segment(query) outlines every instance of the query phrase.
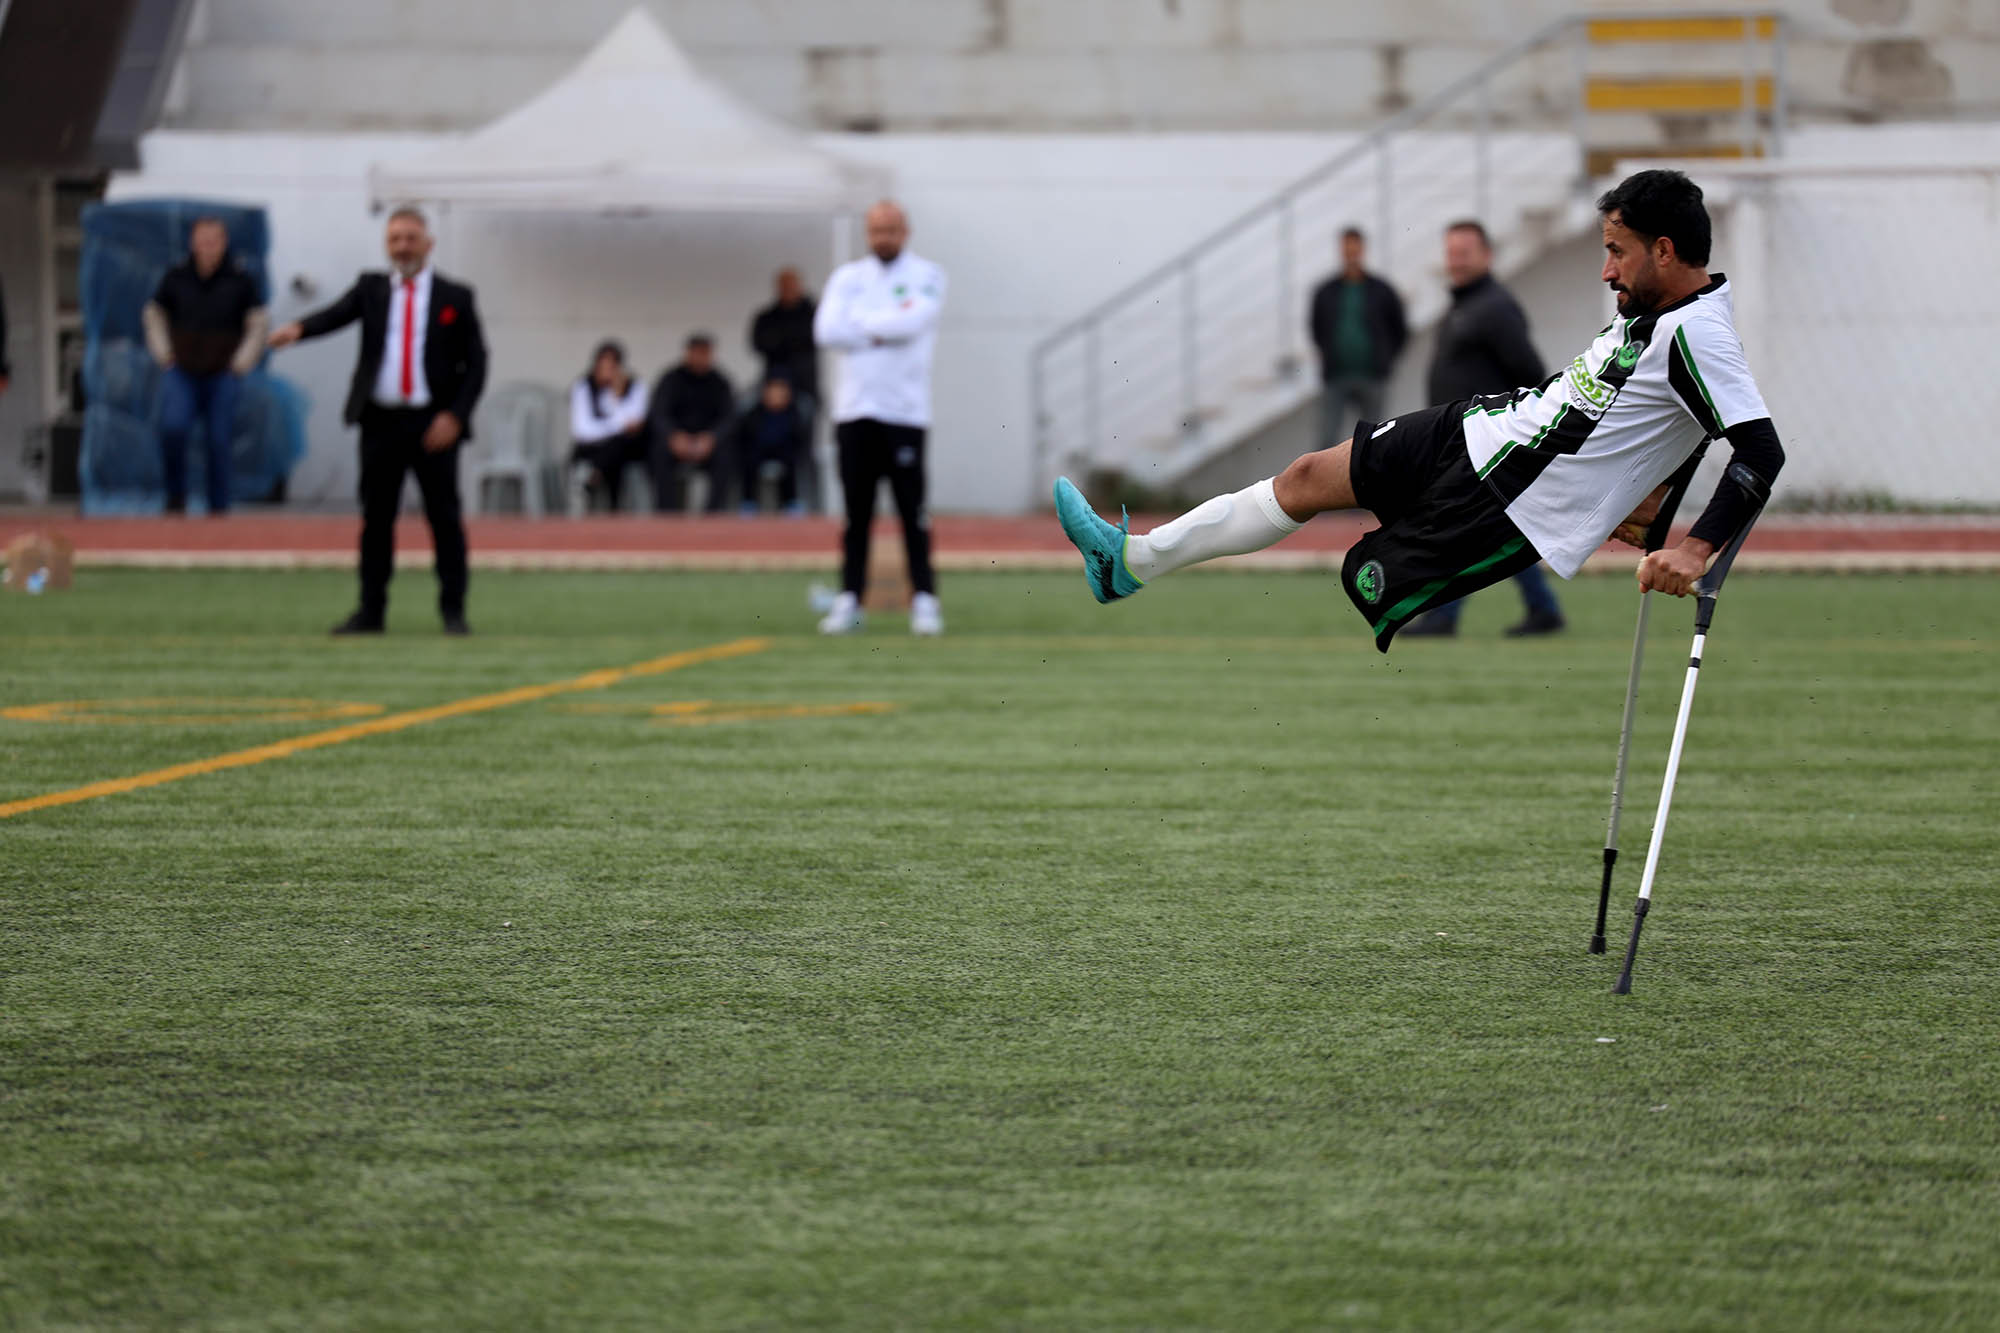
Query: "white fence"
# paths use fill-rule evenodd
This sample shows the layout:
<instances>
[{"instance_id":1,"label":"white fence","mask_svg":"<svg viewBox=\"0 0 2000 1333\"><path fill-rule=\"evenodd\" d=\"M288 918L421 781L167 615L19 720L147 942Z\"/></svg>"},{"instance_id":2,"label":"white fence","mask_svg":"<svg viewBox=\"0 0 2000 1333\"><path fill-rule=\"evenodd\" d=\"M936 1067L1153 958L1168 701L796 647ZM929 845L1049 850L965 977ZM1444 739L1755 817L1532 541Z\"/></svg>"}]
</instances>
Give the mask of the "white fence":
<instances>
[{"instance_id":1,"label":"white fence","mask_svg":"<svg viewBox=\"0 0 2000 1333\"><path fill-rule=\"evenodd\" d=\"M1738 323L1748 357L1788 451L1778 497L1790 508L1851 508L1878 504L2000 508L2000 371L2000 165L1868 165L1773 162L1701 166L1725 221L1716 243L1737 294Z\"/></svg>"}]
</instances>

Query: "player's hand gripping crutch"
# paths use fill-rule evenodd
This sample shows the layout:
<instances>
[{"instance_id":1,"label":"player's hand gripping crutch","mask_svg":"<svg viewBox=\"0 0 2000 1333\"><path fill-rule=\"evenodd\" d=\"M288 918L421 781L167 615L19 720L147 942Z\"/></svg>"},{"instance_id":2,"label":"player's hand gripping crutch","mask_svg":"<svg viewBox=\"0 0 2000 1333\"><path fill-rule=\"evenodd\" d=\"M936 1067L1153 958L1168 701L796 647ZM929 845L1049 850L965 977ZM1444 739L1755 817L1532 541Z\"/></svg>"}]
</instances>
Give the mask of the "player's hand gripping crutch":
<instances>
[{"instance_id":1,"label":"player's hand gripping crutch","mask_svg":"<svg viewBox=\"0 0 2000 1333\"><path fill-rule=\"evenodd\" d=\"M1613 988L1616 995L1630 993L1632 968L1649 905L1708 632L1711 625L1716 599L1727 574L1769 497L1769 484L1744 464L1732 463L1725 474L1725 483L1741 487L1751 498L1753 506L1739 529L1713 561L1694 589L1697 600L1695 635L1639 893L1635 906L1633 926L1620 975Z\"/></svg>"}]
</instances>

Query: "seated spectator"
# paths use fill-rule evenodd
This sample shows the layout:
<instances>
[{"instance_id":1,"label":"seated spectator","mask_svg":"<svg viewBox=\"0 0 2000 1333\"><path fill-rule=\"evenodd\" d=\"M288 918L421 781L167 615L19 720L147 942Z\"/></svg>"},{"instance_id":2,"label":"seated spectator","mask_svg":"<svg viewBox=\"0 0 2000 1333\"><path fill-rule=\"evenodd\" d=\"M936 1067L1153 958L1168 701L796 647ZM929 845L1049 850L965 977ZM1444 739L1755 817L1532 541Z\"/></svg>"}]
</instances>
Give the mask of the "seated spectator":
<instances>
[{"instance_id":1,"label":"seated spectator","mask_svg":"<svg viewBox=\"0 0 2000 1333\"><path fill-rule=\"evenodd\" d=\"M741 490L741 513L747 517L760 513L761 479L767 469L776 476L779 502L785 513L797 517L805 512L798 498L799 466L810 445L810 422L794 401L790 383L781 377L771 377L762 384L758 403L736 421L732 434L732 449L738 462Z\"/></svg>"},{"instance_id":2,"label":"seated spectator","mask_svg":"<svg viewBox=\"0 0 2000 1333\"><path fill-rule=\"evenodd\" d=\"M734 392L729 380L714 366L713 341L708 335L697 333L688 338L682 362L663 373L655 388L649 413L651 431L650 452L657 513L675 512L684 507L684 486L689 469L701 469L709 480L706 513L725 510L729 477L723 450L719 448L735 411Z\"/></svg>"},{"instance_id":3,"label":"seated spectator","mask_svg":"<svg viewBox=\"0 0 2000 1333\"><path fill-rule=\"evenodd\" d=\"M619 509L623 475L627 464L646 462L647 387L626 365L624 350L616 341L604 341L595 351L590 370L572 386L570 408L573 443L572 462L588 466L590 473L586 483L592 508Z\"/></svg>"}]
</instances>

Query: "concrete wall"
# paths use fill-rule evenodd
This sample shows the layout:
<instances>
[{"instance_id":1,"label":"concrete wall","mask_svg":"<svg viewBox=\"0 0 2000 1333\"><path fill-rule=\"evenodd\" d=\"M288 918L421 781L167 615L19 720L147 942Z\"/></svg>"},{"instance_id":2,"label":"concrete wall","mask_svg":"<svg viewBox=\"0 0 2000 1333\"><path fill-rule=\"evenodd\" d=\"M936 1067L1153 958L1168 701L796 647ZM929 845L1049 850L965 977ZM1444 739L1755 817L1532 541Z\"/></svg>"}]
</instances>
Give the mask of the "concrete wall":
<instances>
[{"instance_id":1,"label":"concrete wall","mask_svg":"<svg viewBox=\"0 0 2000 1333\"><path fill-rule=\"evenodd\" d=\"M1919 500L2000 502L2000 469L1981 432L2000 408L1983 356L2000 338L1990 304L1962 299L2000 283L1992 174L2000 149L1992 127L1910 127L1807 134L1798 157L1905 169L1919 161L1987 163L1984 175L1855 177L1839 188L1790 189L1757 211L1751 192L1778 187L1707 174L1720 219L1715 262L1737 280L1743 337L1771 406L1811 435L1787 480L1819 491L1877 489ZM1342 136L1188 135L1178 136L853 136L826 142L891 169L915 221L914 247L945 265L953 282L936 365L935 498L942 510L1013 511L1038 503L1027 382L1028 353L1039 338L1337 150ZM494 350L494 379L565 384L599 336L622 336L649 372L666 363L691 327L718 333L723 367L740 378L755 372L744 329L777 264L798 263L816 286L831 263L826 223L460 215L439 219L441 266L478 284ZM419 136L264 136L160 134L147 139L145 172L113 181L112 197L189 193L263 204L272 212L276 282L304 277L314 294L278 293L275 313L283 320L337 295L358 268L379 264L379 221L368 213L362 180L368 162L431 148L437 140ZM1585 230L1510 275L1550 365L1565 362L1607 318L1594 237ZM353 442L337 416L354 350L350 333L284 353L278 365L314 395L309 454L293 489L301 500L352 504ZM1209 490L1267 472L1306 447L1297 419L1189 481ZM1407 354L1391 395L1392 411L1420 405L1429 345L1421 337ZM6 227L0 257L15 298L17 232Z\"/></svg>"},{"instance_id":2,"label":"concrete wall","mask_svg":"<svg viewBox=\"0 0 2000 1333\"><path fill-rule=\"evenodd\" d=\"M1366 0L563 0L203 0L178 81L171 126L202 129L354 131L459 129L485 122L552 81L634 4L644 2L715 76L747 99L794 123L829 130L1314 130L1362 126L1436 91L1536 26L1577 12L1646 13L1662 8L1645 0L1408 0L1392 5ZM2000 108L2000 7L1984 0L1774 0L1796 26L1789 60L1799 110L1843 117L1993 113ZM1547 90L1568 85L1568 60L1560 53L1501 88L1500 110L1530 120L1566 115ZM1713 65L1715 52L1647 46L1624 59L1644 70Z\"/></svg>"},{"instance_id":3,"label":"concrete wall","mask_svg":"<svg viewBox=\"0 0 2000 1333\"><path fill-rule=\"evenodd\" d=\"M1607 292L1594 280L1603 259L1599 236L1584 232L1546 250L1521 269L1502 277L1528 312L1531 338L1550 371L1574 358L1614 314ZM1177 488L1191 497L1238 489L1282 469L1301 453L1318 448L1318 404L1313 401L1187 477ZM1418 330L1395 369L1385 399L1385 416L1427 406L1426 377L1435 349L1435 326ZM1440 259L1432 276L1435 286L1447 286Z\"/></svg>"},{"instance_id":4,"label":"concrete wall","mask_svg":"<svg viewBox=\"0 0 2000 1333\"><path fill-rule=\"evenodd\" d=\"M1029 352L1037 338L1335 152L1344 135L1187 135L1181 136L872 136L828 138L828 145L889 167L914 221L913 247L946 266L952 286L937 361L933 494L941 510L1013 512L1035 500L1027 379ZM579 372L591 346L607 334L622 338L648 373L668 363L691 328L714 331L723 368L740 380L756 372L745 329L780 263L798 264L815 288L831 265L830 229L824 219L755 222L677 218L557 218L464 213L438 218L439 266L476 284L493 348L493 382L523 379L560 387ZM380 222L368 212L363 180L368 162L424 151L439 141L427 136L206 135L166 132L147 137L142 172L113 179L111 198L190 195L262 204L271 212L275 319L286 320L338 295L359 268L380 265ZM304 503L351 504L354 483L353 442L337 418L354 352L351 332L282 353L275 367L312 394L308 457L295 476L291 494ZM296 277L312 286L310 297L287 290Z\"/></svg>"}]
</instances>

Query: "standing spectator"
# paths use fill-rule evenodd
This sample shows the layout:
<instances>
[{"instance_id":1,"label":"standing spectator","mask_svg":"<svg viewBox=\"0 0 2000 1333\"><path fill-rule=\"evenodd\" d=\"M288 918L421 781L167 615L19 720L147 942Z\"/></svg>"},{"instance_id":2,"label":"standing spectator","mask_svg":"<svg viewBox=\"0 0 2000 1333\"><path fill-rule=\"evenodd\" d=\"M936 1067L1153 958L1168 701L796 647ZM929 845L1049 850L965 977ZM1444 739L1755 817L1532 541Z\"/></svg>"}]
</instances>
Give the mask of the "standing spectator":
<instances>
[{"instance_id":1,"label":"standing spectator","mask_svg":"<svg viewBox=\"0 0 2000 1333\"><path fill-rule=\"evenodd\" d=\"M1433 404L1458 401L1478 395L1506 393L1524 386L1538 385L1545 376L1544 365L1531 342L1526 314L1516 300L1491 274L1492 252L1488 235L1480 222L1467 220L1454 223L1445 232L1445 266L1451 286L1451 306L1441 322L1428 381L1428 400ZM1541 565L1533 564L1514 576L1527 608L1524 619L1505 631L1510 638L1562 631L1566 623ZM1402 632L1406 635L1441 637L1455 636L1463 601L1444 605L1421 617Z\"/></svg>"},{"instance_id":2,"label":"standing spectator","mask_svg":"<svg viewBox=\"0 0 2000 1333\"><path fill-rule=\"evenodd\" d=\"M1331 448L1348 438L1356 420L1381 420L1386 382L1408 339L1405 312L1399 296L1386 281L1364 269L1365 237L1359 229L1350 226L1341 233L1342 270L1324 283L1313 294L1309 320L1311 335L1319 353L1322 383L1320 438L1322 448Z\"/></svg>"},{"instance_id":3,"label":"standing spectator","mask_svg":"<svg viewBox=\"0 0 2000 1333\"><path fill-rule=\"evenodd\" d=\"M830 277L814 322L817 344L843 353L833 413L846 512L841 593L818 627L824 634L847 634L861 629L871 525L880 481L887 477L901 517L913 596L910 623L913 634L937 635L944 627L935 587L926 499L925 448L931 413L930 377L936 337L946 292L944 270L906 249L909 225L899 205L885 200L870 208L865 221L871 255L843 265Z\"/></svg>"},{"instance_id":4,"label":"standing spectator","mask_svg":"<svg viewBox=\"0 0 2000 1333\"><path fill-rule=\"evenodd\" d=\"M800 463L810 445L810 422L795 403L790 384L780 376L766 379L761 387L758 403L734 423L732 450L739 463L741 514L754 517L760 510L760 481L767 467L776 473L779 503L789 516L801 516L804 511L798 500L798 476Z\"/></svg>"},{"instance_id":5,"label":"standing spectator","mask_svg":"<svg viewBox=\"0 0 2000 1333\"><path fill-rule=\"evenodd\" d=\"M750 338L753 347L763 359L763 380L782 379L789 385L793 404L809 418L816 416L819 393L818 353L813 331L816 308L813 298L805 291L797 270L787 267L775 275L776 300L753 317Z\"/></svg>"},{"instance_id":6,"label":"standing spectator","mask_svg":"<svg viewBox=\"0 0 2000 1333\"><path fill-rule=\"evenodd\" d=\"M267 315L258 285L230 251L226 225L216 217L201 217L191 225L188 258L165 274L142 314L148 348L162 372L160 442L168 513L185 512L187 445L198 413L203 422L207 448L206 479L208 513L214 518L230 510L235 424L241 377L254 369L266 343Z\"/></svg>"},{"instance_id":7,"label":"standing spectator","mask_svg":"<svg viewBox=\"0 0 2000 1333\"><path fill-rule=\"evenodd\" d=\"M764 360L763 379L782 378L791 386L792 400L806 422L809 443L799 458L800 485L804 501L817 509L821 497L818 465L810 444L817 425L821 402L818 351L813 332L816 306L796 270L788 267L776 274L776 300L753 318L750 335L752 346Z\"/></svg>"},{"instance_id":8,"label":"standing spectator","mask_svg":"<svg viewBox=\"0 0 2000 1333\"><path fill-rule=\"evenodd\" d=\"M467 552L458 486L458 448L469 437L472 414L486 382L487 352L471 288L438 274L429 263L434 241L422 212L405 206L390 214L384 242L393 273L365 272L335 304L275 331L271 345L282 347L361 322L360 350L345 409L345 420L360 427L360 496L364 518L360 542L360 606L332 632L339 635L381 633L394 561L394 525L405 474L415 472L433 540L441 617L446 634L469 634L464 612L468 581Z\"/></svg>"},{"instance_id":9,"label":"standing spectator","mask_svg":"<svg viewBox=\"0 0 2000 1333\"><path fill-rule=\"evenodd\" d=\"M716 513L725 509L728 477L724 452L719 447L735 411L734 392L729 379L714 366L713 339L705 333L694 333L685 344L683 360L662 375L655 388L650 409L650 455L657 513L673 512L683 507L686 470L700 468L709 479L705 512Z\"/></svg>"},{"instance_id":10,"label":"standing spectator","mask_svg":"<svg viewBox=\"0 0 2000 1333\"><path fill-rule=\"evenodd\" d=\"M619 511L623 476L628 463L645 462L648 395L645 383L629 371L621 344L607 339L595 349L590 369L571 388L570 412L573 443L572 462L589 467L587 486L594 502L600 498L611 512Z\"/></svg>"},{"instance_id":11,"label":"standing spectator","mask_svg":"<svg viewBox=\"0 0 2000 1333\"><path fill-rule=\"evenodd\" d=\"M9 388L11 375L11 369L7 357L7 330L4 286L0 286L0 395L4 395Z\"/></svg>"}]
</instances>

